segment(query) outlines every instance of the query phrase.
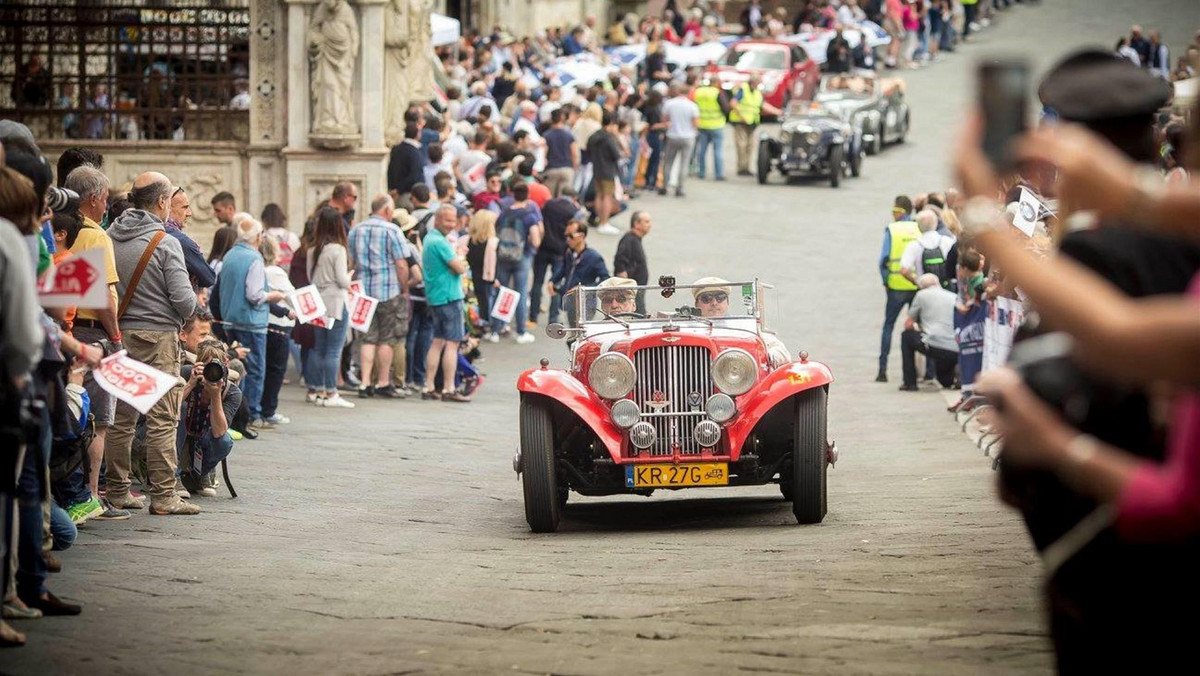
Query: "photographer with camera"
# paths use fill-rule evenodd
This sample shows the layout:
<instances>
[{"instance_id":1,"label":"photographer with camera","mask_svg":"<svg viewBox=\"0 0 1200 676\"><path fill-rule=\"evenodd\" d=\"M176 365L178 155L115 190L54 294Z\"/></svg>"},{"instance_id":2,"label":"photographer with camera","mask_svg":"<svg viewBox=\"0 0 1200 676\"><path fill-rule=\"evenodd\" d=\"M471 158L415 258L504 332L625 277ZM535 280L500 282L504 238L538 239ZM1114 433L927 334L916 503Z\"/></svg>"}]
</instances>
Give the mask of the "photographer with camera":
<instances>
[{"instance_id":1,"label":"photographer with camera","mask_svg":"<svg viewBox=\"0 0 1200 676\"><path fill-rule=\"evenodd\" d=\"M227 350L223 344L215 340L207 340L198 346L196 365L184 368L187 383L183 391L180 420L176 443L181 481L191 494L210 496L216 492L207 492L200 479L216 468L232 452L233 444L229 424L242 401L242 392L229 378Z\"/></svg>"}]
</instances>

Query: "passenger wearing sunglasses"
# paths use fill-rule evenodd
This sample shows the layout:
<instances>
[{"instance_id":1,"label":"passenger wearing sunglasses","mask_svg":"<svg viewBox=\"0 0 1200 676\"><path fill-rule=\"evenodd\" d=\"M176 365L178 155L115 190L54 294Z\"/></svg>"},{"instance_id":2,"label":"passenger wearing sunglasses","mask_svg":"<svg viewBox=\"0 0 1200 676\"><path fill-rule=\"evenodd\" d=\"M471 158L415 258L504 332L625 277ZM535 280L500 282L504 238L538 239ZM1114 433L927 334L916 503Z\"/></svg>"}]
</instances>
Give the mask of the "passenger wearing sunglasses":
<instances>
[{"instance_id":1,"label":"passenger wearing sunglasses","mask_svg":"<svg viewBox=\"0 0 1200 676\"><path fill-rule=\"evenodd\" d=\"M725 317L729 310L729 281L716 277L705 277L694 281L695 288L692 289L696 305L699 309L702 317L710 318Z\"/></svg>"}]
</instances>

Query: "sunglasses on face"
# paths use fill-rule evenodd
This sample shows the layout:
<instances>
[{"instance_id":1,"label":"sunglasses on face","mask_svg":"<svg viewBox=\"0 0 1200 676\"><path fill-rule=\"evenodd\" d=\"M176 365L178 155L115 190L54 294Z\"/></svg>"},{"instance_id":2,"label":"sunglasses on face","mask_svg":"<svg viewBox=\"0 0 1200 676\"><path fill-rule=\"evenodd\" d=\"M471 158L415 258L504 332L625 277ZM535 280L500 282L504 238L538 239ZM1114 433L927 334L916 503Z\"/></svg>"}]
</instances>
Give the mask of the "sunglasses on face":
<instances>
[{"instance_id":1,"label":"sunglasses on face","mask_svg":"<svg viewBox=\"0 0 1200 676\"><path fill-rule=\"evenodd\" d=\"M612 295L608 295L603 298L603 302L607 304L628 303L633 297L629 294L616 294Z\"/></svg>"},{"instance_id":2,"label":"sunglasses on face","mask_svg":"<svg viewBox=\"0 0 1200 676\"><path fill-rule=\"evenodd\" d=\"M728 300L728 294L724 292L705 292L698 295L698 302L708 304L706 303L719 302L724 302Z\"/></svg>"}]
</instances>

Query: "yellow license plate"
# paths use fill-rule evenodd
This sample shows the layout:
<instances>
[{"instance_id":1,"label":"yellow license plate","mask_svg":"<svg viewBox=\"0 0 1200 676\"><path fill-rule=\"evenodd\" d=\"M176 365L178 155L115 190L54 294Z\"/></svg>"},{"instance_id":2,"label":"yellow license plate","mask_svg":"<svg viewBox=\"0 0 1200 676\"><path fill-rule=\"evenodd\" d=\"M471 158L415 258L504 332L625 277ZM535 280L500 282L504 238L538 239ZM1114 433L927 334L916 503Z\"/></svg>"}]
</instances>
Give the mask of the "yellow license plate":
<instances>
[{"instance_id":1,"label":"yellow license plate","mask_svg":"<svg viewBox=\"0 0 1200 676\"><path fill-rule=\"evenodd\" d=\"M726 485L729 479L727 463L691 463L687 464L650 464L628 465L626 469L626 488L657 488Z\"/></svg>"}]
</instances>

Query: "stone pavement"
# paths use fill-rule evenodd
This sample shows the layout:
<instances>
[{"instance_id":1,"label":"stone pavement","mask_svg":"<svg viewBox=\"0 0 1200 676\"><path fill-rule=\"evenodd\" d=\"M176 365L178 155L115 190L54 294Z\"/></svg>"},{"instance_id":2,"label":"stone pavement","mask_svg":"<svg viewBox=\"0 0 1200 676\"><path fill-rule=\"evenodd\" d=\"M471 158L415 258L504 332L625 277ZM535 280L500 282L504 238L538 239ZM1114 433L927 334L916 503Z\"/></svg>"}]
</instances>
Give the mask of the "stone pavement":
<instances>
[{"instance_id":1,"label":"stone pavement","mask_svg":"<svg viewBox=\"0 0 1200 676\"><path fill-rule=\"evenodd\" d=\"M82 617L22 623L30 646L0 653L0 671L13 674L208 673L627 673L1045 673L1052 665L1038 604L1038 565L1017 519L994 498L990 464L958 430L937 393L898 393L899 356L893 352L890 385L873 384L883 297L874 268L892 195L948 186L947 152L972 89L974 56L998 49L1028 52L1040 69L1074 44L1108 44L1133 21L1165 29L1174 47L1192 31L1188 2L1141 2L1135 18L1119 0L1062 1L1013 10L977 41L934 67L905 74L914 113L911 141L866 161L863 177L832 191L825 183L761 186L739 177L722 184L691 182L688 202L648 195L635 203L653 214L656 226L646 242L654 274L673 273L682 281L708 274L763 278L778 287L767 316L789 346L830 364L838 378L830 398L830 429L843 455L829 479L829 515L820 526L799 527L775 488L694 490L646 498L572 498L559 534L529 534L511 458L517 439L515 376L543 356L565 364L565 346L540 336L534 346L488 345L482 368L489 378L473 404L367 401L351 412L305 407L300 389L287 387L282 408L295 422L256 441L239 443L231 463L239 499L204 499L204 514L189 519L138 515L126 522L86 524L51 585L56 594L85 603ZM616 241L595 235L592 242L610 258Z\"/></svg>"}]
</instances>

